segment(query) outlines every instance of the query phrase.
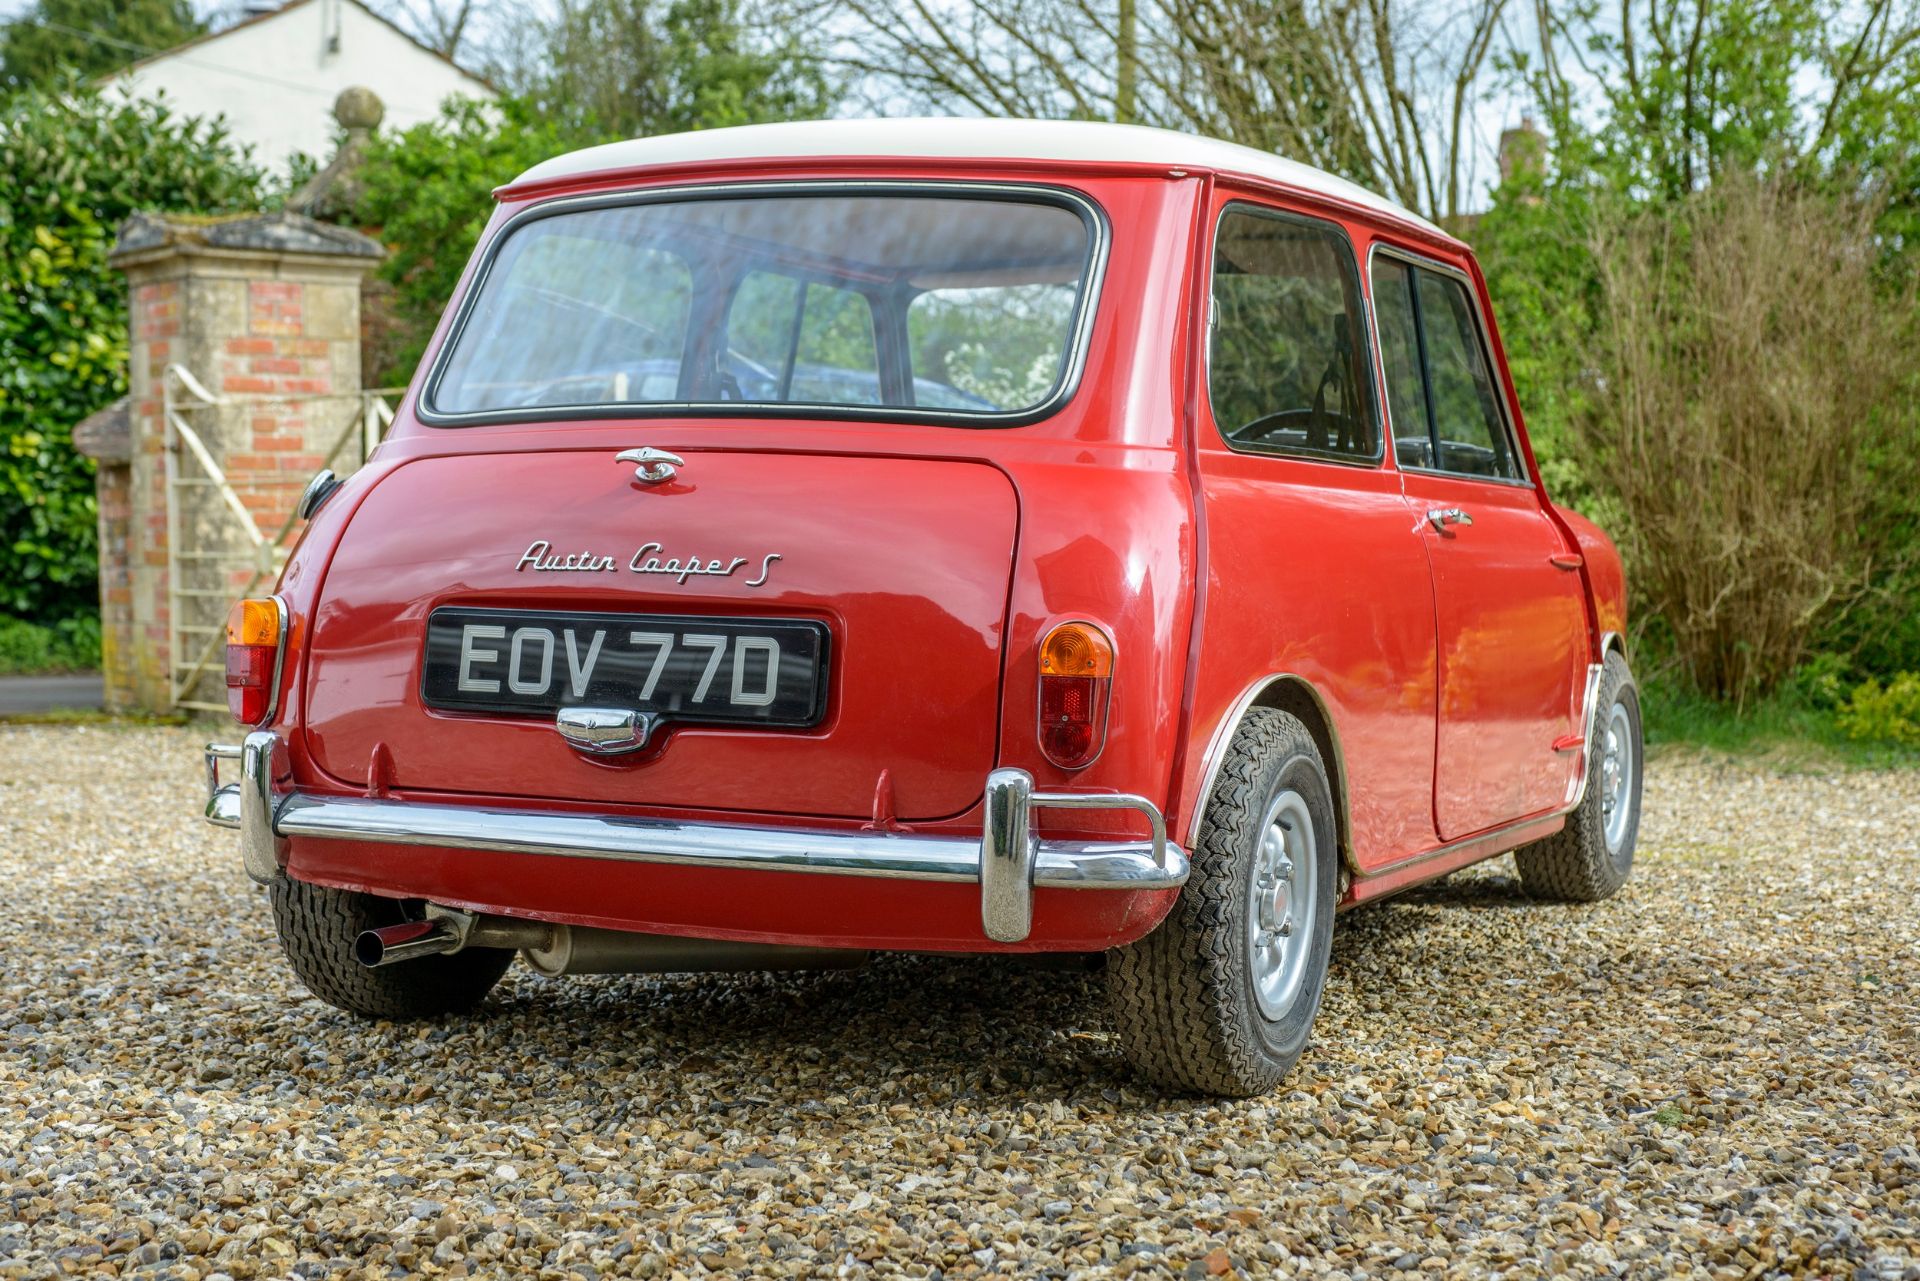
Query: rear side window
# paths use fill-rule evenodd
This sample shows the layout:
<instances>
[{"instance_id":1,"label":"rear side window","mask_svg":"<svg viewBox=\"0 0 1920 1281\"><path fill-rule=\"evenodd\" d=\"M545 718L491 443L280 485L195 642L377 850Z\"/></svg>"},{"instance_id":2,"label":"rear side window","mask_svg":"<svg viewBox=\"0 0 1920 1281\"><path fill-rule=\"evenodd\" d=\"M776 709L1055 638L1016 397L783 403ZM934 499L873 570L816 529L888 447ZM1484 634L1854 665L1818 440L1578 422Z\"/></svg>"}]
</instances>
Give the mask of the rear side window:
<instances>
[{"instance_id":1,"label":"rear side window","mask_svg":"<svg viewBox=\"0 0 1920 1281\"><path fill-rule=\"evenodd\" d=\"M1524 479L1507 431L1470 293L1457 277L1391 258L1377 257L1372 270L1374 299L1397 461L1404 467L1507 480Z\"/></svg>"},{"instance_id":2,"label":"rear side window","mask_svg":"<svg viewBox=\"0 0 1920 1281\"><path fill-rule=\"evenodd\" d=\"M1359 276L1350 244L1339 228L1314 220L1234 204L1222 214L1215 241L1209 383L1212 412L1223 438L1234 449L1374 462L1382 456L1366 348Z\"/></svg>"},{"instance_id":3,"label":"rear side window","mask_svg":"<svg viewBox=\"0 0 1920 1281\"><path fill-rule=\"evenodd\" d=\"M916 404L955 409L977 409L986 404L1029 404L1043 397L1054 376L1053 338L1069 322L1074 304L1073 292L1058 285L1034 283L936 287L915 294L906 312Z\"/></svg>"}]
</instances>

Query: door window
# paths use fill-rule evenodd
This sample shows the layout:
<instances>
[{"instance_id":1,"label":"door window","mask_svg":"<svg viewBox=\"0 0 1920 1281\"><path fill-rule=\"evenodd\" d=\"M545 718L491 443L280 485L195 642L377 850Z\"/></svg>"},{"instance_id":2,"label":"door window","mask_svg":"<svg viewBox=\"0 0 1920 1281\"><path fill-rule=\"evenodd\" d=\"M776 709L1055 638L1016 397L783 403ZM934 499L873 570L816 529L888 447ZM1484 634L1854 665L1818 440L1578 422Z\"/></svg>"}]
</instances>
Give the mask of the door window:
<instances>
[{"instance_id":1,"label":"door window","mask_svg":"<svg viewBox=\"0 0 1920 1281\"><path fill-rule=\"evenodd\" d=\"M1374 299L1397 459L1401 466L1507 480L1523 480L1518 458L1507 433L1470 294L1456 277L1381 256L1373 266Z\"/></svg>"},{"instance_id":2,"label":"door window","mask_svg":"<svg viewBox=\"0 0 1920 1281\"><path fill-rule=\"evenodd\" d=\"M852 290L771 271L753 271L744 278L729 309L726 348L719 380L724 398L751 402L875 405L882 403L871 304Z\"/></svg>"},{"instance_id":3,"label":"door window","mask_svg":"<svg viewBox=\"0 0 1920 1281\"><path fill-rule=\"evenodd\" d=\"M1209 387L1213 419L1229 447L1244 451L1298 454L1372 463L1381 457L1365 344L1358 271L1346 236L1329 223L1233 205L1221 217L1215 245Z\"/></svg>"}]
</instances>

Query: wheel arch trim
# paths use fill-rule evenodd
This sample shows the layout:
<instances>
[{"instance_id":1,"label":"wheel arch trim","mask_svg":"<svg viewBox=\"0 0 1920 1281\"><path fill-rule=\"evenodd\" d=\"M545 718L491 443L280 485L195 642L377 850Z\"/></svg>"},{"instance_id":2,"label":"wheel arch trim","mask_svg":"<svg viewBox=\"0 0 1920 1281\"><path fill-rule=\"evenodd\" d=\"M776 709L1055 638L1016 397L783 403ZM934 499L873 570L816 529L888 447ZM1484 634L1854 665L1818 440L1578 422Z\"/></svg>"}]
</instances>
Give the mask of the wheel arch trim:
<instances>
[{"instance_id":1,"label":"wheel arch trim","mask_svg":"<svg viewBox=\"0 0 1920 1281\"><path fill-rule=\"evenodd\" d=\"M1570 814L1584 802L1587 792L1600 716L1599 695L1604 676L1605 659L1610 655L1618 654L1624 671L1620 688L1632 688L1638 696L1638 685L1627 657L1624 641L1618 632L1606 632L1601 639L1600 662L1591 665L1583 714L1583 745L1578 774L1573 782L1567 802L1559 812L1563 815Z\"/></svg>"},{"instance_id":2,"label":"wheel arch trim","mask_svg":"<svg viewBox=\"0 0 1920 1281\"><path fill-rule=\"evenodd\" d=\"M1193 849L1199 838L1199 829L1231 739L1251 710L1262 706L1287 711L1288 695L1297 691L1311 706L1317 725L1309 721L1307 727L1328 759L1337 827L1336 838L1343 866L1351 877L1361 875L1352 848L1348 778L1339 727L1322 694L1306 677L1294 672L1278 672L1256 679L1243 690L1217 724L1209 740L1198 785L1193 794L1192 810L1185 825L1188 849Z\"/></svg>"}]
</instances>

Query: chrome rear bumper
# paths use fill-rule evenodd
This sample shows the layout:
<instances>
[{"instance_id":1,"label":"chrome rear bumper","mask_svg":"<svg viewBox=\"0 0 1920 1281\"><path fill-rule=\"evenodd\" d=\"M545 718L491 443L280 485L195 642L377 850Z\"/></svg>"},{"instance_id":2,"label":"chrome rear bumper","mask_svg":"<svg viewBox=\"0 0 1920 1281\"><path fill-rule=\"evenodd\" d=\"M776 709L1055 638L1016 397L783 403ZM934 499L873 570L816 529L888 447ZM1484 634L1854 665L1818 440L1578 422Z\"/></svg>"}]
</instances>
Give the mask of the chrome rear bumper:
<instances>
[{"instance_id":1,"label":"chrome rear bumper","mask_svg":"<svg viewBox=\"0 0 1920 1281\"><path fill-rule=\"evenodd\" d=\"M980 837L771 827L309 794L273 789L277 734L257 730L240 745L209 745L205 751L208 782L207 819L241 833L242 858L250 877L267 884L281 876L285 838L318 838L636 862L979 883L983 930L995 942L1019 942L1030 934L1033 887L1146 891L1179 887L1189 875L1187 854L1167 836L1159 809L1143 797L1120 794L1035 792L1031 776L1019 769L994 769L984 783L984 828ZM1034 809L1126 809L1142 815L1151 832L1145 840L1085 841L1042 839L1032 829ZM219 761L239 760L241 779L221 785Z\"/></svg>"}]
</instances>

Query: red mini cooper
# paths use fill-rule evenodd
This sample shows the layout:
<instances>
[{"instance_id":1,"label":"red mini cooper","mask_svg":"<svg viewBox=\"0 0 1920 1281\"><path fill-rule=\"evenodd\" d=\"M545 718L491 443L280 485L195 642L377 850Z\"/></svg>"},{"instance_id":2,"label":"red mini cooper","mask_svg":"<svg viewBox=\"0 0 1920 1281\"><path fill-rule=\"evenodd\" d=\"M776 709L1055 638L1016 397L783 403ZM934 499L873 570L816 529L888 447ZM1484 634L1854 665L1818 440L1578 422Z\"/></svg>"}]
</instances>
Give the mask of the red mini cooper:
<instances>
[{"instance_id":1,"label":"red mini cooper","mask_svg":"<svg viewBox=\"0 0 1920 1281\"><path fill-rule=\"evenodd\" d=\"M210 820L239 831L246 870L266 886L292 968L326 1002L369 1017L441 1016L479 1003L518 952L543 974L848 966L877 951L1103 955L1117 1033L1142 1073L1171 1088L1244 1095L1272 1087L1301 1054L1323 990L1335 913L1512 849L1527 888L1574 901L1606 897L1629 875L1640 799L1641 717L1623 649L1623 570L1606 536L1547 497L1524 433L1479 270L1459 240L1356 186L1269 154L1174 133L1105 124L898 119L760 126L610 144L540 164L508 186L384 445L344 483L323 472L301 503L310 521L273 597L240 602L229 621L228 686L245 741L211 748Z\"/></svg>"}]
</instances>

